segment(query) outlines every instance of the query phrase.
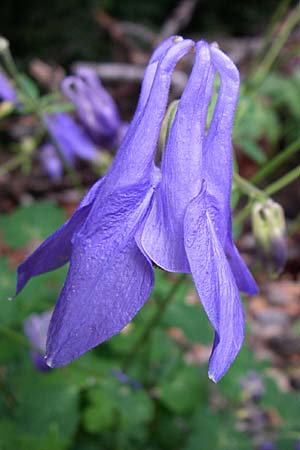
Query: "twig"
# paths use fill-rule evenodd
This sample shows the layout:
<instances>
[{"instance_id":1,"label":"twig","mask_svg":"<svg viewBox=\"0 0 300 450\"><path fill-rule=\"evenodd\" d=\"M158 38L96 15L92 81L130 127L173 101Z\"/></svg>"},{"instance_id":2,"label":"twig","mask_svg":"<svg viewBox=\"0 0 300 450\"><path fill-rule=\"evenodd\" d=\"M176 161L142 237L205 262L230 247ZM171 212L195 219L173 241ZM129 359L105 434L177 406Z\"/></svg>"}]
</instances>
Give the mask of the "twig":
<instances>
[{"instance_id":1,"label":"twig","mask_svg":"<svg viewBox=\"0 0 300 450\"><path fill-rule=\"evenodd\" d=\"M120 23L120 25L123 29L125 34L129 36L132 39L138 40L145 43L149 44L149 46L154 47L157 36L155 32L154 32L149 28L143 24L124 21Z\"/></svg>"},{"instance_id":2,"label":"twig","mask_svg":"<svg viewBox=\"0 0 300 450\"><path fill-rule=\"evenodd\" d=\"M131 42L126 33L125 28L122 23L117 20L102 10L94 11L93 16L97 23L108 32L112 40L116 42L123 48L126 53L126 59L130 61L135 63L146 62L149 56L144 52L138 49L135 44Z\"/></svg>"},{"instance_id":3,"label":"twig","mask_svg":"<svg viewBox=\"0 0 300 450\"><path fill-rule=\"evenodd\" d=\"M195 8L199 0L181 0L171 14L167 19L163 25L159 34L156 39L156 44L162 41L171 35L177 34L179 30L183 29L190 21L192 17Z\"/></svg>"},{"instance_id":4,"label":"twig","mask_svg":"<svg viewBox=\"0 0 300 450\"><path fill-rule=\"evenodd\" d=\"M135 82L140 83L143 79L145 68L144 66L139 66L134 64L112 63L107 63L99 64L91 62L76 62L72 67L72 71L81 68L91 68L95 70L102 80L113 81L120 81ZM188 79L188 77L184 71L178 70L174 70L172 78L172 86L174 90L174 94L180 94L185 86Z\"/></svg>"}]
</instances>

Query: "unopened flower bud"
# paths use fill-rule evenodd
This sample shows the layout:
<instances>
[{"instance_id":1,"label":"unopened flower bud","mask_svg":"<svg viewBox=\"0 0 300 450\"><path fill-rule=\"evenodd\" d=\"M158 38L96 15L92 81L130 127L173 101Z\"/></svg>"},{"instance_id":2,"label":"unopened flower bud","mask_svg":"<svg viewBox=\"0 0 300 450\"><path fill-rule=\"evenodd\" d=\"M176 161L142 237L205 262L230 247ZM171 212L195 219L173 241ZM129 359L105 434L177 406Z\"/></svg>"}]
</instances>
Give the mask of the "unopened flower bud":
<instances>
[{"instance_id":1,"label":"unopened flower bud","mask_svg":"<svg viewBox=\"0 0 300 450\"><path fill-rule=\"evenodd\" d=\"M35 140L31 137L30 137L27 136L22 139L20 147L23 154L26 155L30 156L34 150L35 150L36 146Z\"/></svg>"},{"instance_id":2,"label":"unopened flower bud","mask_svg":"<svg viewBox=\"0 0 300 450\"><path fill-rule=\"evenodd\" d=\"M2 101L4 102L0 102L0 119L1 119L7 116L12 113L13 109L14 111L14 106L12 102L8 101Z\"/></svg>"},{"instance_id":3,"label":"unopened flower bud","mask_svg":"<svg viewBox=\"0 0 300 450\"><path fill-rule=\"evenodd\" d=\"M0 54L3 53L5 53L9 48L9 42L5 37L1 36L0 36Z\"/></svg>"},{"instance_id":4,"label":"unopened flower bud","mask_svg":"<svg viewBox=\"0 0 300 450\"><path fill-rule=\"evenodd\" d=\"M270 199L263 203L257 202L253 205L252 212L252 227L258 250L261 256L263 262L266 266L270 276L274 277L278 276L283 269L287 258L286 229L285 218L283 208L277 203Z\"/></svg>"}]
</instances>

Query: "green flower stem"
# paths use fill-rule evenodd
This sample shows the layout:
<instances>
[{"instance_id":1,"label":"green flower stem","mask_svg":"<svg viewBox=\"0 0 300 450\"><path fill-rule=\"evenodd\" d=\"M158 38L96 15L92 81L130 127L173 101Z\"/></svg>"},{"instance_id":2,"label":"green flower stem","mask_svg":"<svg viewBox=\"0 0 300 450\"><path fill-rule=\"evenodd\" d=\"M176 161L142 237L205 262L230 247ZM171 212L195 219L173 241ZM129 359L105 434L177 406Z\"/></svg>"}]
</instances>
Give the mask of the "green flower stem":
<instances>
[{"instance_id":1,"label":"green flower stem","mask_svg":"<svg viewBox=\"0 0 300 450\"><path fill-rule=\"evenodd\" d=\"M300 151L300 142L298 138L297 140L293 142L282 151L275 157L271 160L254 175L250 180L253 183L257 183L263 180L267 176L274 172L278 168L286 161L296 153Z\"/></svg>"},{"instance_id":2,"label":"green flower stem","mask_svg":"<svg viewBox=\"0 0 300 450\"><path fill-rule=\"evenodd\" d=\"M255 74L252 79L254 85L259 87L264 80L268 74L274 62L278 56L282 48L286 42L290 34L294 28L300 20L300 3L298 3L290 12L279 32L276 40L271 45L269 50L265 56L259 67L255 69Z\"/></svg>"},{"instance_id":3,"label":"green flower stem","mask_svg":"<svg viewBox=\"0 0 300 450\"><path fill-rule=\"evenodd\" d=\"M173 299L179 287L187 278L187 274L181 274L176 281L172 286L164 301L159 303L156 312L149 321L144 328L142 333L139 338L128 353L125 359L123 366L123 370L126 371L128 370L136 354L139 350L147 341L151 335L153 331L159 323L167 307Z\"/></svg>"},{"instance_id":4,"label":"green flower stem","mask_svg":"<svg viewBox=\"0 0 300 450\"><path fill-rule=\"evenodd\" d=\"M233 221L234 223L238 225L244 222L249 215L250 214L253 202L253 200L249 200L247 204L242 208L236 216L234 216Z\"/></svg>"},{"instance_id":5,"label":"green flower stem","mask_svg":"<svg viewBox=\"0 0 300 450\"><path fill-rule=\"evenodd\" d=\"M14 170L21 165L26 162L28 158L28 154L21 154L12 158L8 161L4 163L0 166L0 176L2 176L13 170Z\"/></svg>"},{"instance_id":6,"label":"green flower stem","mask_svg":"<svg viewBox=\"0 0 300 450\"><path fill-rule=\"evenodd\" d=\"M281 0L278 4L277 8L276 8L266 29L266 32L263 39L262 45L253 61L252 65L253 71L257 67L261 58L266 51L269 46L272 45L272 41L276 32L278 25L283 19L287 12L291 2L291 0Z\"/></svg>"},{"instance_id":7,"label":"green flower stem","mask_svg":"<svg viewBox=\"0 0 300 450\"><path fill-rule=\"evenodd\" d=\"M285 187L289 184L294 181L298 178L300 178L300 165L298 165L292 170L273 183L268 186L265 190L265 192L269 195L271 195L277 192Z\"/></svg>"},{"instance_id":8,"label":"green flower stem","mask_svg":"<svg viewBox=\"0 0 300 450\"><path fill-rule=\"evenodd\" d=\"M237 172L233 172L233 179L237 187L243 192L251 198L265 200L267 196L266 195L264 191L260 190L257 188L250 182L244 178L240 176Z\"/></svg>"},{"instance_id":9,"label":"green flower stem","mask_svg":"<svg viewBox=\"0 0 300 450\"><path fill-rule=\"evenodd\" d=\"M276 193L298 178L300 178L300 164L292 170L270 185L264 189L264 199L269 198L267 197ZM238 224L242 223L247 217L250 214L253 202L257 197L251 196L249 195L250 199L241 211L235 216L234 221L237 225ZM256 188L249 183L252 188L256 189ZM242 179L244 183L247 180ZM262 191L258 191L261 193Z\"/></svg>"},{"instance_id":10,"label":"green flower stem","mask_svg":"<svg viewBox=\"0 0 300 450\"><path fill-rule=\"evenodd\" d=\"M57 142L49 132L43 117L43 112L41 109L39 100L33 98L31 94L20 80L19 73L9 49L7 49L3 54L3 58L7 71L15 81L20 90L24 97L25 105L28 104L35 112L38 117L42 123L44 128L56 151L63 164L66 171L73 185L80 190L82 190L82 185L79 177L76 172L66 159Z\"/></svg>"}]
</instances>

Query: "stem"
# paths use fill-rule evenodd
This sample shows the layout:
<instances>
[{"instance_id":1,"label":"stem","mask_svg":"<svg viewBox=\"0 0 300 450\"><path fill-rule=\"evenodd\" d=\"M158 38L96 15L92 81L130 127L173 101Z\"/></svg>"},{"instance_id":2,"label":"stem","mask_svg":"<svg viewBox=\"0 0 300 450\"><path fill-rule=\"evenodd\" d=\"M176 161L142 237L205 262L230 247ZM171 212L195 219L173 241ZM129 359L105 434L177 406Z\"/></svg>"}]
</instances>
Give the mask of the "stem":
<instances>
[{"instance_id":1,"label":"stem","mask_svg":"<svg viewBox=\"0 0 300 450\"><path fill-rule=\"evenodd\" d=\"M273 172L292 156L300 150L300 143L298 138L297 140L293 142L275 157L270 161L254 175L251 179L251 183L257 183L264 179L265 177Z\"/></svg>"},{"instance_id":2,"label":"stem","mask_svg":"<svg viewBox=\"0 0 300 450\"><path fill-rule=\"evenodd\" d=\"M297 24L300 19L300 2L291 11L288 16L279 33L277 38L270 47L269 51L268 51L260 65L256 70L256 72L253 78L254 85L257 86L263 82L277 57L288 38L290 34L293 29Z\"/></svg>"},{"instance_id":3,"label":"stem","mask_svg":"<svg viewBox=\"0 0 300 450\"><path fill-rule=\"evenodd\" d=\"M233 179L238 188L251 198L258 199L266 199L266 194L262 191L257 188L251 183L247 180L239 175L236 171L233 174Z\"/></svg>"},{"instance_id":4,"label":"stem","mask_svg":"<svg viewBox=\"0 0 300 450\"><path fill-rule=\"evenodd\" d=\"M58 155L61 160L66 171L73 185L80 190L82 190L82 185L79 177L76 172L66 159L58 144L58 143L48 130L47 126L44 119L43 113L40 107L40 104L38 100L32 97L28 91L24 89L24 85L20 81L19 73L9 49L7 49L3 54L3 59L5 63L7 71L15 81L20 90L24 96L24 99L28 104L33 109L43 125Z\"/></svg>"},{"instance_id":5,"label":"stem","mask_svg":"<svg viewBox=\"0 0 300 450\"><path fill-rule=\"evenodd\" d=\"M19 155L12 158L8 161L2 164L0 168L0 176L2 176L15 169L23 163L28 159L28 155L22 154Z\"/></svg>"},{"instance_id":6,"label":"stem","mask_svg":"<svg viewBox=\"0 0 300 450\"><path fill-rule=\"evenodd\" d=\"M273 40L276 34L276 29L279 23L283 18L286 13L289 6L292 0L282 0L279 4L272 16L270 21L267 27L266 31L261 48L260 48L252 66L254 69L258 66L260 57L262 57L266 50L268 46L272 44L272 40Z\"/></svg>"},{"instance_id":7,"label":"stem","mask_svg":"<svg viewBox=\"0 0 300 450\"><path fill-rule=\"evenodd\" d=\"M171 288L164 301L159 303L156 313L152 317L149 321L144 328L143 332L139 338L128 353L123 365L123 370L127 371L131 364L136 354L140 348L146 342L161 319L165 310L174 297L180 284L187 279L187 274L181 274Z\"/></svg>"},{"instance_id":8,"label":"stem","mask_svg":"<svg viewBox=\"0 0 300 450\"><path fill-rule=\"evenodd\" d=\"M265 190L265 192L269 195L271 195L277 192L282 189L286 186L300 177L300 165L298 165L298 166L273 183L268 186Z\"/></svg>"},{"instance_id":9,"label":"stem","mask_svg":"<svg viewBox=\"0 0 300 450\"><path fill-rule=\"evenodd\" d=\"M253 200L249 200L248 202L239 212L234 218L234 223L239 224L241 223L247 218L251 211Z\"/></svg>"},{"instance_id":10,"label":"stem","mask_svg":"<svg viewBox=\"0 0 300 450\"><path fill-rule=\"evenodd\" d=\"M298 178L300 177L300 164L298 166L273 183L268 186L264 189L265 194L264 196L264 200L269 196L276 193ZM252 205L255 198L250 196L250 200L249 201L234 218L234 222L238 224L244 221L247 217L251 211ZM263 191L258 191L261 192Z\"/></svg>"}]
</instances>

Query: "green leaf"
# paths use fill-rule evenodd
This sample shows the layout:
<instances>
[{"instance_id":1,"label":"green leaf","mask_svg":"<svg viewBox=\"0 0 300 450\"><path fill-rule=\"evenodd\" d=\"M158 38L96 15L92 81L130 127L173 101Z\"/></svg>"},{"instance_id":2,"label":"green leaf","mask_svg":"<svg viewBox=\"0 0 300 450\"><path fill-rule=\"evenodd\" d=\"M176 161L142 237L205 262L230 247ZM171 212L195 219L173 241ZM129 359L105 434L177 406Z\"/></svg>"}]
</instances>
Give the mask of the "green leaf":
<instances>
[{"instance_id":1,"label":"green leaf","mask_svg":"<svg viewBox=\"0 0 300 450\"><path fill-rule=\"evenodd\" d=\"M4 241L6 244L15 249L26 245L31 241L35 241L39 242L46 238L52 232L64 222L65 216L63 210L52 203L44 201L46 202L38 202L20 207L16 211L9 215L0 215L0 229L3 235Z\"/></svg>"},{"instance_id":2,"label":"green leaf","mask_svg":"<svg viewBox=\"0 0 300 450\"><path fill-rule=\"evenodd\" d=\"M188 440L182 450L205 450L209 449L220 450L228 449L233 450L253 450L253 444L246 434L235 431L235 425L234 418L228 409L225 414L215 413L206 408L196 411L196 413L192 422L192 430L189 434Z\"/></svg>"},{"instance_id":3,"label":"green leaf","mask_svg":"<svg viewBox=\"0 0 300 450\"><path fill-rule=\"evenodd\" d=\"M178 327L183 330L184 334L189 341L193 343L211 344L213 339L213 330L202 306L198 298L195 288L191 288L188 293L188 287L187 284L178 294L174 301L169 306L164 317L163 323L168 325L170 327ZM188 294L193 298L193 302L188 299Z\"/></svg>"},{"instance_id":4,"label":"green leaf","mask_svg":"<svg viewBox=\"0 0 300 450\"><path fill-rule=\"evenodd\" d=\"M142 426L148 423L152 420L154 412L154 406L152 401L146 392L142 389L134 390L129 386L120 383L116 378L109 376L101 381L100 386L90 389L87 395L89 403L84 412L84 423L85 429L91 433L98 433L115 428L117 424L119 428L125 430L128 435L132 434L137 427Z\"/></svg>"},{"instance_id":5,"label":"green leaf","mask_svg":"<svg viewBox=\"0 0 300 450\"><path fill-rule=\"evenodd\" d=\"M294 393L280 391L278 387L275 382L271 378L266 378L265 381L266 392L261 401L261 406L267 409L273 409L277 410L279 416L283 419L283 423L282 428L285 429L297 431L299 430L299 416L300 392L292 392Z\"/></svg>"},{"instance_id":6,"label":"green leaf","mask_svg":"<svg viewBox=\"0 0 300 450\"><path fill-rule=\"evenodd\" d=\"M84 411L83 416L83 425L89 433L99 433L110 429L113 427L115 419L115 408L114 403L108 394L104 389L99 388L95 388L90 390L88 394L89 399L91 403Z\"/></svg>"},{"instance_id":7,"label":"green leaf","mask_svg":"<svg viewBox=\"0 0 300 450\"><path fill-rule=\"evenodd\" d=\"M17 403L14 412L15 420L18 425L19 434L38 436L46 442L51 435L54 439L59 439L64 448L70 443L79 419L78 402L78 391L75 385L70 384L68 378L64 376L63 370L58 370L47 373L39 373L33 369L26 373L19 374L11 380L13 390Z\"/></svg>"},{"instance_id":8,"label":"green leaf","mask_svg":"<svg viewBox=\"0 0 300 450\"><path fill-rule=\"evenodd\" d=\"M190 411L196 407L205 404L208 399L208 382L198 368L191 366L184 366L175 374L175 378L169 380L165 380L159 388L159 398L169 410L177 414L182 414Z\"/></svg>"},{"instance_id":9,"label":"green leaf","mask_svg":"<svg viewBox=\"0 0 300 450\"><path fill-rule=\"evenodd\" d=\"M16 314L17 309L17 305L12 301L8 301L13 297L15 290L15 282L16 278L15 274L10 271L6 259L0 257L0 284L1 288L0 307L0 324L5 324L13 321Z\"/></svg>"},{"instance_id":10,"label":"green leaf","mask_svg":"<svg viewBox=\"0 0 300 450\"><path fill-rule=\"evenodd\" d=\"M27 95L33 99L38 99L39 95L39 89L37 85L31 78L24 74L20 74L18 77L18 81L22 89Z\"/></svg>"},{"instance_id":11,"label":"green leaf","mask_svg":"<svg viewBox=\"0 0 300 450\"><path fill-rule=\"evenodd\" d=\"M244 153L248 156L255 162L261 165L266 162L267 159L265 155L261 149L256 143L256 142L246 138L245 138L240 142L240 146Z\"/></svg>"}]
</instances>

